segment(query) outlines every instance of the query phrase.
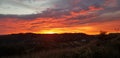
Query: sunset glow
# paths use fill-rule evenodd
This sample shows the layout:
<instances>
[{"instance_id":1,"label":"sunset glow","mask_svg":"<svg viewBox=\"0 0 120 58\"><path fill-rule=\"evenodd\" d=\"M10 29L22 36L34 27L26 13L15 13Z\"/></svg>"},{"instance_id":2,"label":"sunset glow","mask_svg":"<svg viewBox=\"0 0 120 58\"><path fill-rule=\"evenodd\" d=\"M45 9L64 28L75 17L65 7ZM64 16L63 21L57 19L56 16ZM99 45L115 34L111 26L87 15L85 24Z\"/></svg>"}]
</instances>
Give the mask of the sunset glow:
<instances>
[{"instance_id":1,"label":"sunset glow","mask_svg":"<svg viewBox=\"0 0 120 58\"><path fill-rule=\"evenodd\" d=\"M25 33L29 32L31 33L50 34L73 33L78 33L95 34L99 34L101 30L102 31L105 31L109 33L116 33L120 32L120 23L119 25L120 19L120 1L118 0L91 0L88 4L88 0L24 0L9 0L11 1L5 0L0 0L0 35L4 34L21 33Z\"/></svg>"},{"instance_id":2,"label":"sunset glow","mask_svg":"<svg viewBox=\"0 0 120 58\"><path fill-rule=\"evenodd\" d=\"M47 31L38 32L36 33L45 34L60 34L60 33L56 31L52 31L46 30Z\"/></svg>"}]
</instances>

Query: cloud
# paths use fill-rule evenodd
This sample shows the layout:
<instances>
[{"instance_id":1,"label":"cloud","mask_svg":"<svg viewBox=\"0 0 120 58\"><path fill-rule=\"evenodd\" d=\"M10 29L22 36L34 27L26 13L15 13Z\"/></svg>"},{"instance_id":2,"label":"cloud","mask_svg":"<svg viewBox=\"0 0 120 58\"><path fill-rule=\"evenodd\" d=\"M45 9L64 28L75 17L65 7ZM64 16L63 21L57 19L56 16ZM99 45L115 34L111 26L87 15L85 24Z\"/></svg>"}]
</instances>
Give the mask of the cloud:
<instances>
[{"instance_id":1,"label":"cloud","mask_svg":"<svg viewBox=\"0 0 120 58\"><path fill-rule=\"evenodd\" d=\"M97 33L102 30L104 30L110 32L115 32L114 28L119 28L120 16L120 9L117 1L119 0L114 0L114 3L107 6L109 3L107 2L112 2L112 0L90 0L92 1L86 0L52 0L53 3L55 3L54 6L54 8L48 8L40 13L35 14L23 15L14 15L4 14L0 14L0 34L18 33L31 32L38 32L36 33L48 32L50 31L63 33L70 32L72 33L77 32L82 32L91 34L92 33ZM31 3L30 0L29 2ZM36 1L38 0L34 0Z\"/></svg>"},{"instance_id":2,"label":"cloud","mask_svg":"<svg viewBox=\"0 0 120 58\"><path fill-rule=\"evenodd\" d=\"M111 7L118 7L118 0L105 0L105 2L104 6Z\"/></svg>"},{"instance_id":3,"label":"cloud","mask_svg":"<svg viewBox=\"0 0 120 58\"><path fill-rule=\"evenodd\" d=\"M54 8L54 5L55 1L53 0L24 0L26 1L22 0L0 0L0 5L1 3L0 8L1 6L0 11L1 9L0 14L20 14L18 15L27 14L32 14L35 13L33 14L40 13L48 8ZM8 11L8 9L9 9L9 10Z\"/></svg>"},{"instance_id":4,"label":"cloud","mask_svg":"<svg viewBox=\"0 0 120 58\"><path fill-rule=\"evenodd\" d=\"M90 9L86 10L83 10L85 9L78 11L80 12L75 12L73 11L69 13L72 15L69 16L65 16L70 18L74 17L79 16L85 16L94 14L98 11L103 10L103 8L97 8L94 6L89 6L88 8Z\"/></svg>"},{"instance_id":5,"label":"cloud","mask_svg":"<svg viewBox=\"0 0 120 58\"><path fill-rule=\"evenodd\" d=\"M1 34L17 33L31 32L35 32L39 33L51 31L64 33L65 32L82 32L90 34L93 33L97 33L101 30L105 30L106 32L106 30L110 32L113 32L114 31L113 26L117 26L114 28L118 27L119 24L117 23L120 22L120 19L118 18L119 16L119 11L118 11L114 13L108 13L97 16L91 17L92 16L87 17L89 16L83 18L79 17L82 19L71 19L69 18L68 20L68 17L55 18L49 17L38 17L31 20L27 20L20 18L5 18L0 20L0 24L1 22L0 26ZM72 17L74 16L72 15L68 15ZM114 18L111 17L115 16L114 17ZM6 32L3 32L4 31Z\"/></svg>"}]
</instances>

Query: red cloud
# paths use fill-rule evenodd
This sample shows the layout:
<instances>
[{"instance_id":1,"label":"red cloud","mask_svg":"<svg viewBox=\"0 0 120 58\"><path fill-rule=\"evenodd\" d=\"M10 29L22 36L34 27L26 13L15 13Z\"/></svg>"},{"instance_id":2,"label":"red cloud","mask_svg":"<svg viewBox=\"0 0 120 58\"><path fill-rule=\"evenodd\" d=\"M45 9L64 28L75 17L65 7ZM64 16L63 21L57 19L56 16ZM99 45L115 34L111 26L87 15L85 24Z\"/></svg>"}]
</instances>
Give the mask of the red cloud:
<instances>
[{"instance_id":1,"label":"red cloud","mask_svg":"<svg viewBox=\"0 0 120 58\"><path fill-rule=\"evenodd\" d=\"M72 15L68 16L65 16L63 17L70 18L78 16L80 16L83 15L81 16L91 15L91 13L96 13L96 12L104 9L100 7L98 8L97 8L94 6L90 6L88 10L84 10L84 9L78 12L71 11L70 14Z\"/></svg>"},{"instance_id":2,"label":"red cloud","mask_svg":"<svg viewBox=\"0 0 120 58\"><path fill-rule=\"evenodd\" d=\"M58 19L50 18L37 18L33 20L27 21L29 20L24 20L12 18L6 18L8 19L1 20L0 23L1 23L0 26L0 30L1 34L4 34L17 33L33 32L40 33L55 32L58 33L56 32L60 33L64 33L68 32L72 33L77 32L81 32L89 34L93 34L100 33L98 32L102 30L105 31L111 32L116 31L110 28L114 28L112 27L120 24L118 24L120 21L120 20L116 21L105 22L103 23L97 22L93 22L85 24L80 24L80 22L86 21L84 20L73 20L62 18Z\"/></svg>"},{"instance_id":3,"label":"red cloud","mask_svg":"<svg viewBox=\"0 0 120 58\"><path fill-rule=\"evenodd\" d=\"M95 6L91 6L88 8L88 10L80 10L79 12L71 11L69 12L70 14L69 15L65 15L64 14L60 18L58 14L54 13L53 14L58 16L58 18L55 18L55 16L53 16L51 17L51 16L48 16L48 17L40 17L39 16L33 19L33 20L26 20L21 18L4 18L0 20L0 32L1 34L9 34L9 33L25 33L25 32L36 32L36 33L42 33L43 32L43 33L46 32L47 33L47 32L58 32L58 33L66 33L67 32L73 33L73 32L84 32L84 33L92 34L92 33L98 33L99 31L104 30L106 31L107 30L108 32L113 32L114 30L110 28L113 28L113 26L120 25L118 24L120 22L120 20L118 20L119 18L114 18L114 19L117 19L118 21L109 21L110 18L105 19L106 17L111 17L113 13L111 14L109 13L108 14L104 14L104 16L101 15L101 16L95 16L95 18L93 19L93 17L90 17L90 15L94 15L94 14L97 15L97 12L104 9L102 7L95 7ZM71 18L75 18L80 16L89 16L87 18L82 18L82 19L80 19L78 18L78 19L71 19ZM104 23L103 22L101 23L101 22L99 22L100 20L108 20L109 22L107 22L105 21ZM120 14L117 12L114 14L114 16ZM99 19L98 21L96 20L94 21L94 19ZM92 22L89 22L90 20L93 20ZM104 18L104 19L100 19L101 17ZM51 13L48 14L51 15ZM99 18L100 17L100 18ZM113 20L113 19L112 19Z\"/></svg>"}]
</instances>

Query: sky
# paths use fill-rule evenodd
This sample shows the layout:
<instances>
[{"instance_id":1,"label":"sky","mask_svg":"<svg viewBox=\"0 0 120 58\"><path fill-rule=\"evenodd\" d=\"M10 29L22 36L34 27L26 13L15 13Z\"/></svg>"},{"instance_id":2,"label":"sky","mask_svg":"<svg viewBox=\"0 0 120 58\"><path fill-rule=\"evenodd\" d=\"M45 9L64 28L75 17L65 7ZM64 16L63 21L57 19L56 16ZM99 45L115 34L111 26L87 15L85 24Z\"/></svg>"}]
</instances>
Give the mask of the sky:
<instances>
[{"instance_id":1,"label":"sky","mask_svg":"<svg viewBox=\"0 0 120 58\"><path fill-rule=\"evenodd\" d=\"M99 31L103 31L111 33L112 32L120 32L120 23L119 25L120 19L120 0L0 0L0 35L6 34L21 33L26 33L28 32L45 34L55 33L80 33L93 34L97 34L101 32Z\"/></svg>"}]
</instances>

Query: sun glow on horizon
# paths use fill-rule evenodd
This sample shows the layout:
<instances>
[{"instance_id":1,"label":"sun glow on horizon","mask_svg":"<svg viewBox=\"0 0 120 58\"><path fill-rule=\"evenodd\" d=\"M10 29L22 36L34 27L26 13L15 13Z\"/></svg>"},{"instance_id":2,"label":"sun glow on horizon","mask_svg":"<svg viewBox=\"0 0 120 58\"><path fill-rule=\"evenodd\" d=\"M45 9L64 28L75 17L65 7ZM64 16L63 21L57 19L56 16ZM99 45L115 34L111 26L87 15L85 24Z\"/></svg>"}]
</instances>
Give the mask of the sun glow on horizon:
<instances>
[{"instance_id":1,"label":"sun glow on horizon","mask_svg":"<svg viewBox=\"0 0 120 58\"><path fill-rule=\"evenodd\" d=\"M45 30L42 30L35 33L42 34L57 34L70 33L79 33L92 34L99 34L95 32L93 33L90 31L93 30L93 27L89 27L87 26L85 27L79 27L67 28L57 28Z\"/></svg>"},{"instance_id":2,"label":"sun glow on horizon","mask_svg":"<svg viewBox=\"0 0 120 58\"><path fill-rule=\"evenodd\" d=\"M44 34L59 34L63 33L59 31L61 30L51 29L53 30L44 30L37 33Z\"/></svg>"},{"instance_id":3,"label":"sun glow on horizon","mask_svg":"<svg viewBox=\"0 0 120 58\"><path fill-rule=\"evenodd\" d=\"M49 32L41 32L41 34L56 34L58 32L47 31Z\"/></svg>"}]
</instances>

